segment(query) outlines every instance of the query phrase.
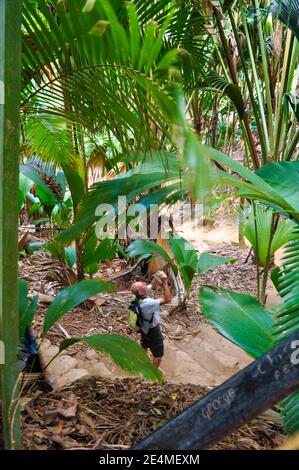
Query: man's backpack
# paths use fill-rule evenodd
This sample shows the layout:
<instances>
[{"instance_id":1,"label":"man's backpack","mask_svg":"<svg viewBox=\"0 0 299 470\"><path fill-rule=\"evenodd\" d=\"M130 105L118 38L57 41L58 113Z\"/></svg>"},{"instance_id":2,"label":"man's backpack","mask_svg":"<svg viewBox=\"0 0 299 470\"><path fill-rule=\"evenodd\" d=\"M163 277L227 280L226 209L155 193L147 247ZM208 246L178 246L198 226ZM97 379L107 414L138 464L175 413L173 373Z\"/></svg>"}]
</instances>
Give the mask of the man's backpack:
<instances>
[{"instance_id":1,"label":"man's backpack","mask_svg":"<svg viewBox=\"0 0 299 470\"><path fill-rule=\"evenodd\" d=\"M154 317L154 312L150 321L144 319L143 317L141 308L138 300L134 299L131 303L128 310L128 322L131 328L140 333L143 332L144 334L148 334Z\"/></svg>"}]
</instances>

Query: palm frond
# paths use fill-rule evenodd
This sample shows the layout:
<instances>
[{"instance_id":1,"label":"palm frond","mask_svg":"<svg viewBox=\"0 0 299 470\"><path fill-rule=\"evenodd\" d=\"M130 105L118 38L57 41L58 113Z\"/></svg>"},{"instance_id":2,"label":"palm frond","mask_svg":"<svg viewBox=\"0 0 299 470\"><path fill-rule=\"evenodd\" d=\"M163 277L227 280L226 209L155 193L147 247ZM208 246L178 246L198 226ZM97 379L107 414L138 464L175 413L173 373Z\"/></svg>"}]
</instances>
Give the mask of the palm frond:
<instances>
[{"instance_id":1,"label":"palm frond","mask_svg":"<svg viewBox=\"0 0 299 470\"><path fill-rule=\"evenodd\" d=\"M58 236L58 240L63 243L69 243L104 215L97 212L97 208L104 204L109 204L110 210L105 217L106 222L117 215L119 208L118 206L119 196L126 195L126 204L130 204L138 199L138 203L143 205L145 209L149 208L151 204L170 204L188 192L188 189L181 179L181 174L179 166L174 154L156 153L147 155L147 159L152 163L146 162L146 156L142 156L145 162L134 168L126 173L121 173L114 179L97 183L90 190L74 222L74 225ZM171 183L166 186L165 183Z\"/></svg>"},{"instance_id":2,"label":"palm frond","mask_svg":"<svg viewBox=\"0 0 299 470\"><path fill-rule=\"evenodd\" d=\"M152 21L142 29L133 4L128 5L128 23L126 27L120 22L113 8L107 0L97 1L91 11L82 11L85 4L83 0L69 0L64 3L57 0L50 4L45 0L38 0L37 5L26 1L23 22L23 58L24 66L22 98L22 110L24 114L50 113L78 123L91 132L110 132L120 143L124 149L152 147L160 132L166 137L166 142L172 141L169 129L171 118L174 113L174 101L164 84L168 69L177 59L176 49L166 50L164 46L164 37L172 18L171 12L164 18L159 27Z\"/></svg>"},{"instance_id":3,"label":"palm frond","mask_svg":"<svg viewBox=\"0 0 299 470\"><path fill-rule=\"evenodd\" d=\"M278 212L292 219L299 223L299 204L297 195L293 188L298 186L299 182L299 162L295 161L289 162L272 163L264 166L255 172L253 172L231 158L214 149L209 149L204 147L203 151L207 159L211 160L229 168L234 174L222 171L218 172L219 178L218 183L227 184L235 187L239 189L238 194L249 199L254 199L259 201L274 209Z\"/></svg>"},{"instance_id":4,"label":"palm frond","mask_svg":"<svg viewBox=\"0 0 299 470\"><path fill-rule=\"evenodd\" d=\"M222 94L228 96L235 105L241 119L244 115L245 106L241 91L238 85L233 84L213 71L209 71L208 73L201 73L204 79L203 84L199 87L204 88L212 88L214 92L215 90Z\"/></svg>"},{"instance_id":5,"label":"palm frond","mask_svg":"<svg viewBox=\"0 0 299 470\"><path fill-rule=\"evenodd\" d=\"M293 333L299 330L299 245L299 226L294 227L292 239L285 248L285 255L283 259L283 267L280 273L278 285L279 293L283 301L276 315L276 319L274 328L273 337L276 342L280 342ZM295 392L285 399L281 404L282 413L284 417L284 421L287 432L291 434L299 431L299 392Z\"/></svg>"},{"instance_id":6,"label":"palm frond","mask_svg":"<svg viewBox=\"0 0 299 470\"><path fill-rule=\"evenodd\" d=\"M284 426L288 434L292 435L298 432L299 426L299 391L293 393L284 400L280 404L282 416L283 416Z\"/></svg>"},{"instance_id":7,"label":"palm frond","mask_svg":"<svg viewBox=\"0 0 299 470\"><path fill-rule=\"evenodd\" d=\"M261 204L256 204L255 212L251 206L238 210L238 216L240 220L242 232L252 246L256 254L258 252L260 262L265 266L267 261L269 246L270 240L271 242L269 254L271 258L277 250L283 246L289 241L292 231L294 228L294 223L288 219L278 221L274 236L272 233L272 218L274 214L273 210L270 209Z\"/></svg>"},{"instance_id":8,"label":"palm frond","mask_svg":"<svg viewBox=\"0 0 299 470\"><path fill-rule=\"evenodd\" d=\"M217 331L229 340L244 350L253 358L257 358L269 351L275 345L271 335L274 325L274 320L269 312L268 312L260 305L256 299L248 295L230 291L220 288L219 293L207 288L201 288L200 293L200 301L202 312Z\"/></svg>"},{"instance_id":9,"label":"palm frond","mask_svg":"<svg viewBox=\"0 0 299 470\"><path fill-rule=\"evenodd\" d=\"M191 0L186 1L160 0L155 1L133 0L137 10L138 15L142 24L146 24L153 19L160 25L172 11L172 17L164 39L164 47L167 52L176 47L180 53L180 61L183 83L186 90L192 90L197 86L198 80L203 71L209 71L213 66L213 55L214 47L213 40L206 30L206 18L204 13L204 9L198 8L195 3Z\"/></svg>"},{"instance_id":10,"label":"palm frond","mask_svg":"<svg viewBox=\"0 0 299 470\"><path fill-rule=\"evenodd\" d=\"M278 17L287 27L289 27L299 41L299 0L276 0L271 4L271 9L274 15Z\"/></svg>"},{"instance_id":11,"label":"palm frond","mask_svg":"<svg viewBox=\"0 0 299 470\"><path fill-rule=\"evenodd\" d=\"M299 251L299 227L297 224L292 233L292 238L286 246L285 253L283 260L283 268L281 271L279 279L279 293L283 300L283 302L277 314L276 328L274 334L277 341L279 341L290 335L298 329L299 329Z\"/></svg>"},{"instance_id":12,"label":"palm frond","mask_svg":"<svg viewBox=\"0 0 299 470\"><path fill-rule=\"evenodd\" d=\"M48 163L54 162L57 166L62 167L66 165L73 165L77 159L77 157L72 140L69 135L66 122L54 115L43 113L38 114L32 114L28 116L23 123L25 133L28 144L33 155L37 155L44 161Z\"/></svg>"}]
</instances>

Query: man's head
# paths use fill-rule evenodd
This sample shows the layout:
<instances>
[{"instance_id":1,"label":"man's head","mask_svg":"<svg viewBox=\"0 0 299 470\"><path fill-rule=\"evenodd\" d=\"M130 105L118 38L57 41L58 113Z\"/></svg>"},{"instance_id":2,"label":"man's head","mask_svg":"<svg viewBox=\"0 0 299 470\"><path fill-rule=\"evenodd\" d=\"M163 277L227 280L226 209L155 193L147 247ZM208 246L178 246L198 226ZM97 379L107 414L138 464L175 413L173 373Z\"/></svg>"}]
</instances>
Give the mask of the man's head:
<instances>
[{"instance_id":1,"label":"man's head","mask_svg":"<svg viewBox=\"0 0 299 470\"><path fill-rule=\"evenodd\" d=\"M145 282L137 281L138 282L134 282L131 287L131 291L136 297L141 298L146 298L148 295L148 287L146 283Z\"/></svg>"}]
</instances>

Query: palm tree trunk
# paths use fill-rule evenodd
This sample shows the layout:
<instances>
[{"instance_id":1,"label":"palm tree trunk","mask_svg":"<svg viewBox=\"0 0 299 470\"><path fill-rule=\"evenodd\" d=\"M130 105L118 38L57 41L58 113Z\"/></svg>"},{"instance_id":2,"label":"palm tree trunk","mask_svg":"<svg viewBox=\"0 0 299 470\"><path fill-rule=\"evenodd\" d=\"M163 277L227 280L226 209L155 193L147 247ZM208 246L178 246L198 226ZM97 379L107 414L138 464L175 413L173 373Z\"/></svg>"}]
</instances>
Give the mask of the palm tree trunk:
<instances>
[{"instance_id":1,"label":"palm tree trunk","mask_svg":"<svg viewBox=\"0 0 299 470\"><path fill-rule=\"evenodd\" d=\"M84 269L83 265L82 254L83 256L81 241L80 239L76 239L75 242L76 252L76 256L77 274L77 278L78 282L85 279Z\"/></svg>"},{"instance_id":2,"label":"palm tree trunk","mask_svg":"<svg viewBox=\"0 0 299 470\"><path fill-rule=\"evenodd\" d=\"M1 394L3 430L6 449L16 449L20 447L20 432L18 408L18 384L19 369L17 359L17 352L19 341L18 287L18 204L19 192L18 188L19 144L19 114L20 92L21 62L21 0L0 0L0 7L0 326L1 352L6 354L0 356L1 372Z\"/></svg>"},{"instance_id":3,"label":"palm tree trunk","mask_svg":"<svg viewBox=\"0 0 299 470\"><path fill-rule=\"evenodd\" d=\"M217 130L219 114L218 109L218 102L217 97L214 101L212 118L211 133L211 146L214 148L218 147L217 146Z\"/></svg>"}]
</instances>

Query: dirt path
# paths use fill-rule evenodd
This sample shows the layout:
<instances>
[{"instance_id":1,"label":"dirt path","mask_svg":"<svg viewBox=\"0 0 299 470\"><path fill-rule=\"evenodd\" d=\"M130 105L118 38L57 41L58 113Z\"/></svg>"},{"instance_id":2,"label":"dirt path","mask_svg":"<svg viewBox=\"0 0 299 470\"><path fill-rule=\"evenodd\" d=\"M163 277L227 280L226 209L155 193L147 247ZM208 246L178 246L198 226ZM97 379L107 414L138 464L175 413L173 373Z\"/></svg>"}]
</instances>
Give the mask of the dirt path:
<instances>
[{"instance_id":1,"label":"dirt path","mask_svg":"<svg viewBox=\"0 0 299 470\"><path fill-rule=\"evenodd\" d=\"M236 373L251 362L248 356L239 349L223 338L208 325L202 325L201 331L196 335L192 337L188 336L183 341L166 341L165 348L165 354L162 365L162 369L166 378L173 383L195 384L205 386L214 386L220 384Z\"/></svg>"}]
</instances>

